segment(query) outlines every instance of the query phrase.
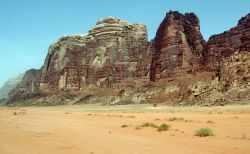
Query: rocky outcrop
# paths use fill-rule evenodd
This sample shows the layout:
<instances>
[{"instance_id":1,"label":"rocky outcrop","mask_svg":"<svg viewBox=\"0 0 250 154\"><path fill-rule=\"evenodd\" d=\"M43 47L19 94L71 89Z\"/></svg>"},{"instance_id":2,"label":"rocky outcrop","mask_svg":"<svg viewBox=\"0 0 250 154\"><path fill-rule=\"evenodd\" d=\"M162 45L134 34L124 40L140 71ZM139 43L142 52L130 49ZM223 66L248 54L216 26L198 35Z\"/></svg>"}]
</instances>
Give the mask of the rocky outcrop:
<instances>
[{"instance_id":1,"label":"rocky outcrop","mask_svg":"<svg viewBox=\"0 0 250 154\"><path fill-rule=\"evenodd\" d=\"M135 86L135 81L136 79L144 81L149 78L149 74L152 56L151 51L152 45L148 42L146 26L142 24L132 24L116 18L109 17L97 22L96 26L90 30L88 34L84 35L77 35L65 36L60 39L49 47L49 51L44 64L41 69L27 71L21 84L16 90L12 92L12 96L23 94L36 93L59 93L62 91L79 91L90 86L103 87L124 87L132 85Z\"/></svg>"},{"instance_id":2,"label":"rocky outcrop","mask_svg":"<svg viewBox=\"0 0 250 154\"><path fill-rule=\"evenodd\" d=\"M51 45L43 67L39 72L39 74L36 78L37 91L44 92L57 91L61 89L66 90L79 90L83 85L84 79L87 75L88 64L87 62L88 60L86 48L86 35L72 35L70 36L65 36L61 38L55 43Z\"/></svg>"},{"instance_id":3,"label":"rocky outcrop","mask_svg":"<svg viewBox=\"0 0 250 154\"><path fill-rule=\"evenodd\" d=\"M245 89L249 87L250 85L250 52L235 52L229 57L223 58L219 65L218 72L218 76L220 85L220 89L223 91L226 91L234 89Z\"/></svg>"},{"instance_id":4,"label":"rocky outcrop","mask_svg":"<svg viewBox=\"0 0 250 154\"><path fill-rule=\"evenodd\" d=\"M165 18L158 29L155 40L155 52L153 58L151 70L151 80L156 81L162 78L167 77L172 74L168 73L178 70L176 69L191 69L196 66L199 66L201 62L203 50L206 44L200 32L200 28L199 21L198 17L193 13L187 13L184 15L176 11L174 12L170 11Z\"/></svg>"},{"instance_id":5,"label":"rocky outcrop","mask_svg":"<svg viewBox=\"0 0 250 154\"><path fill-rule=\"evenodd\" d=\"M240 89L248 87L249 83L249 76L250 60L249 62L250 54L249 56L250 50L250 14L246 15L246 16L239 20L237 26L221 34L214 35L210 38L204 51L204 61L207 67L215 71L217 76L219 80L220 90L225 91L236 89Z\"/></svg>"},{"instance_id":6,"label":"rocky outcrop","mask_svg":"<svg viewBox=\"0 0 250 154\"><path fill-rule=\"evenodd\" d=\"M204 51L204 58L205 64L209 67L213 69L216 69L223 58L232 56L235 52L241 52L250 51L250 14L247 15L240 20L239 21L237 26L221 34L215 35L214 35L208 40L206 48Z\"/></svg>"},{"instance_id":7,"label":"rocky outcrop","mask_svg":"<svg viewBox=\"0 0 250 154\"><path fill-rule=\"evenodd\" d=\"M162 22L158 29L156 36L152 41L148 42L146 26L142 24L132 24L113 17L108 17L97 22L96 26L91 29L87 35L72 35L63 37L49 47L49 51L44 64L40 70L30 70L26 72L22 81L11 93L7 104L22 105L47 105L70 104L95 103L111 104L162 103L173 105L192 105L197 104L209 106L210 105L223 105L229 103L247 103L250 98L250 45L250 14L240 20L237 26L221 34L212 36L206 44L200 32L199 18L193 13L182 14L176 11L170 11Z\"/></svg>"},{"instance_id":8,"label":"rocky outcrop","mask_svg":"<svg viewBox=\"0 0 250 154\"><path fill-rule=\"evenodd\" d=\"M116 18L108 17L100 21L99 21L95 27L89 31L87 38L87 42L86 47L88 49L89 59L89 66L90 68L88 72L87 84L96 84L100 86L105 86L109 87L118 85L127 79L132 78L132 79L145 77L149 72L151 57L150 49L148 50L149 45L148 42L146 26L142 24L131 24Z\"/></svg>"},{"instance_id":9,"label":"rocky outcrop","mask_svg":"<svg viewBox=\"0 0 250 154\"><path fill-rule=\"evenodd\" d=\"M35 92L35 81L39 71L35 69L31 69L31 70L26 71L20 83L14 89L10 91L9 95L9 99L7 103L7 104L11 104L9 103L16 101L21 97L27 97L25 96Z\"/></svg>"},{"instance_id":10,"label":"rocky outcrop","mask_svg":"<svg viewBox=\"0 0 250 154\"><path fill-rule=\"evenodd\" d=\"M0 90L0 99L3 99L8 97L9 92L15 88L16 88L17 85L22 81L23 75L24 74L21 74L17 77L13 78L6 81L3 86Z\"/></svg>"},{"instance_id":11,"label":"rocky outcrop","mask_svg":"<svg viewBox=\"0 0 250 154\"><path fill-rule=\"evenodd\" d=\"M89 85L104 86L110 87L123 81L128 78L135 78L145 76L148 74L150 66L151 55L149 49L148 51L147 33L145 25L137 24L131 24L116 18L108 17L96 23L96 26L89 31L89 34L82 36L70 36L61 38L58 42L50 47L48 56L47 56L45 64L42 70L41 77L40 90L46 90L51 89L56 90L60 89L67 90L79 90Z\"/></svg>"}]
</instances>

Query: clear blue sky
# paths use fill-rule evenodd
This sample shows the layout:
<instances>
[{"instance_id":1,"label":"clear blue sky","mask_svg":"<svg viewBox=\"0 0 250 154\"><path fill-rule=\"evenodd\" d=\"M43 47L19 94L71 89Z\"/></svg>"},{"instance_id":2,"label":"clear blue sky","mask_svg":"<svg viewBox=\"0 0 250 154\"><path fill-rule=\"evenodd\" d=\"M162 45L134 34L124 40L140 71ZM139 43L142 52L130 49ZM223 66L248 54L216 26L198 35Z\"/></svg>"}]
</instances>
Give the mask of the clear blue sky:
<instances>
[{"instance_id":1,"label":"clear blue sky","mask_svg":"<svg viewBox=\"0 0 250 154\"><path fill-rule=\"evenodd\" d=\"M238 20L250 12L250 0L0 0L0 83L0 87L9 78L13 77L31 68L41 68L47 53L48 46L63 35L70 34L80 34L87 33L89 29L95 25L96 21L107 16L113 16L135 23L145 23L148 29L149 37L151 40L154 36L159 25L169 10L177 10L182 13L189 12L195 12L200 19L202 33L206 40L213 34L220 33L236 25Z\"/></svg>"}]
</instances>

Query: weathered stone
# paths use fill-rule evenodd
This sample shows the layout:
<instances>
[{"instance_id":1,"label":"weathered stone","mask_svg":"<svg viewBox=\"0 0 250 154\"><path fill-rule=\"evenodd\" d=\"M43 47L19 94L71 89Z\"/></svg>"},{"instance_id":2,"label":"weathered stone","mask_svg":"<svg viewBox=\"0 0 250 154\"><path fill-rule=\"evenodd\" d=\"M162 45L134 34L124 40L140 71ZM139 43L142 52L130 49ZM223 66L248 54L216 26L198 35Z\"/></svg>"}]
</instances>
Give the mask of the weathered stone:
<instances>
[{"instance_id":1,"label":"weathered stone","mask_svg":"<svg viewBox=\"0 0 250 154\"><path fill-rule=\"evenodd\" d=\"M89 31L87 38L87 42L86 47L88 49L90 70L89 75L87 79L88 84L96 84L100 86L114 86L118 83L122 83L124 79L131 78L137 78L145 76L149 73L149 71L151 60L151 52L148 48L147 33L146 26L142 24L130 24L126 22L116 18L108 17L100 21L99 21L95 27Z\"/></svg>"},{"instance_id":2,"label":"weathered stone","mask_svg":"<svg viewBox=\"0 0 250 154\"><path fill-rule=\"evenodd\" d=\"M132 24L113 17L108 17L100 21L85 35L75 35L63 37L50 46L48 55L42 68L38 70L33 70L27 71L20 85L14 90L11 93L8 103L18 102L22 105L45 105L93 103L114 104L147 103L151 103L155 104L160 103L179 105L192 105L196 104L205 105L223 105L227 103L249 102L250 96L250 53L250 14L240 20L237 26L222 34L212 36L206 44L200 32L199 20L196 15L192 13L188 13L184 15L177 12L169 11L158 29L155 39L150 42L147 41L147 34L146 27L141 24ZM209 68L209 72L202 67ZM158 81L156 82L149 82L149 76L151 81Z\"/></svg>"},{"instance_id":3,"label":"weathered stone","mask_svg":"<svg viewBox=\"0 0 250 154\"><path fill-rule=\"evenodd\" d=\"M90 30L88 34L84 35L77 35L65 36L61 38L55 43L51 45L43 66L39 71L31 70L26 73L24 79L18 88L12 94L13 98L15 94L19 95L22 91L23 94L32 93L60 93L62 90L67 91L78 91L92 85L99 87L114 87L121 84L125 86L129 84L128 79L141 79L149 76L151 60L151 46L148 42L146 26L142 24L132 24L113 17L108 17L96 23L95 27Z\"/></svg>"},{"instance_id":4,"label":"weathered stone","mask_svg":"<svg viewBox=\"0 0 250 154\"><path fill-rule=\"evenodd\" d=\"M193 13L187 13L184 15L176 11L170 11L165 18L158 29L155 40L155 51L152 64L151 71L151 80L156 81L162 78L169 76L169 71L176 71L176 69L191 69L195 66L199 66L202 56L203 49L206 44L200 32L199 20L197 16Z\"/></svg>"},{"instance_id":5,"label":"weathered stone","mask_svg":"<svg viewBox=\"0 0 250 154\"><path fill-rule=\"evenodd\" d=\"M37 77L37 81L39 85L39 91L43 91L45 92L53 90L53 91L62 89L67 90L78 90L81 88L84 76L87 76L87 62L86 39L87 35L75 35L71 36L66 36L59 39L56 43L51 45L49 49L49 52L46 58L45 63L41 70L41 75Z\"/></svg>"},{"instance_id":6,"label":"weathered stone","mask_svg":"<svg viewBox=\"0 0 250 154\"><path fill-rule=\"evenodd\" d=\"M227 91L233 89L245 89L250 86L250 52L235 52L229 57L223 58L219 65L218 72L218 76L220 85L220 89L223 91Z\"/></svg>"},{"instance_id":7,"label":"weathered stone","mask_svg":"<svg viewBox=\"0 0 250 154\"><path fill-rule=\"evenodd\" d=\"M211 36L207 44L206 48L204 52L204 61L207 66L215 70L218 66L221 60L225 57L229 57L235 53L236 52L246 51L250 52L250 14L249 14L243 18L239 21L237 26L221 34Z\"/></svg>"}]
</instances>

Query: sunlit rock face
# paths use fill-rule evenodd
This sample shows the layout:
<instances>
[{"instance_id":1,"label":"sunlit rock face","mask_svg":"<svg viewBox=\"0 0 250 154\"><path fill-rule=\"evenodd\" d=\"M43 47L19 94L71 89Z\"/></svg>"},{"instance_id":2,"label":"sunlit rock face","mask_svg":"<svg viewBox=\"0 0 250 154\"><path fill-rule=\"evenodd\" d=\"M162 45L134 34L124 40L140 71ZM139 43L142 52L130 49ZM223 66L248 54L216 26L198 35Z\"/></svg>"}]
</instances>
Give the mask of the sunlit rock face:
<instances>
[{"instance_id":1,"label":"sunlit rock face","mask_svg":"<svg viewBox=\"0 0 250 154\"><path fill-rule=\"evenodd\" d=\"M87 80L87 84L95 84L102 85L111 86L117 83L122 83L123 80L129 78L136 78L146 76L149 72L150 65L151 61L151 50L148 50L147 31L145 25L141 24L131 24L116 18L108 17L98 22L96 26L88 32L86 47L88 51L89 63L89 68Z\"/></svg>"},{"instance_id":2,"label":"sunlit rock face","mask_svg":"<svg viewBox=\"0 0 250 154\"><path fill-rule=\"evenodd\" d=\"M231 55L232 56L226 57L224 57L219 64L218 69L217 67L218 72L217 74L220 82L220 86L219 88L223 91L225 91L237 89L245 89L250 87L250 52L236 52Z\"/></svg>"},{"instance_id":3,"label":"sunlit rock face","mask_svg":"<svg viewBox=\"0 0 250 154\"><path fill-rule=\"evenodd\" d=\"M152 64L151 75L151 80L156 81L162 78L168 77L170 72L176 71L176 69L191 69L196 66L199 66L201 62L203 50L206 44L200 32L200 28L199 21L198 17L193 13L187 13L184 15L176 11L170 11L160 25L157 32L155 40L155 51Z\"/></svg>"},{"instance_id":4,"label":"sunlit rock face","mask_svg":"<svg viewBox=\"0 0 250 154\"><path fill-rule=\"evenodd\" d=\"M224 91L236 89L243 89L249 87L250 83L249 71L250 67L250 26L250 13L244 17L240 19L236 27L231 28L230 30L226 31L222 34L214 35L210 38L204 51L204 61L206 66L212 70L215 70L220 82L220 90Z\"/></svg>"},{"instance_id":5,"label":"sunlit rock face","mask_svg":"<svg viewBox=\"0 0 250 154\"><path fill-rule=\"evenodd\" d=\"M49 52L46 58L44 65L41 70L40 74L37 78L39 83L39 91L46 91L62 89L75 90L79 90L84 82L84 77L87 76L87 62L86 39L86 35L73 35L69 36L66 36L59 39L56 43L52 44L49 48Z\"/></svg>"},{"instance_id":6,"label":"sunlit rock face","mask_svg":"<svg viewBox=\"0 0 250 154\"><path fill-rule=\"evenodd\" d=\"M126 79L140 79L149 75L152 53L151 55L150 44L147 40L147 33L146 26L142 24L132 24L113 17L109 17L97 22L96 26L90 30L88 34L84 35L72 35L63 37L49 47L49 51L44 64L40 70L31 70L26 73L25 76L29 76L29 80L23 80L17 91L25 93L33 92L34 93L47 93L56 92L62 90L78 91L85 88L90 85L111 87L123 83L126 87Z\"/></svg>"},{"instance_id":7,"label":"sunlit rock face","mask_svg":"<svg viewBox=\"0 0 250 154\"><path fill-rule=\"evenodd\" d=\"M226 57L230 57L231 56L236 52L245 52L245 51L249 52L250 50L250 14L248 14L248 15L239 20L239 21L236 27L230 29L230 30L226 31L222 34L214 35L209 39L205 50L204 53L205 64L209 67L213 69L216 69L220 62L222 60Z\"/></svg>"},{"instance_id":8,"label":"sunlit rock face","mask_svg":"<svg viewBox=\"0 0 250 154\"><path fill-rule=\"evenodd\" d=\"M71 35L63 37L49 47L49 51L44 64L41 69L37 70L32 69L26 72L21 83L11 92L7 104L20 105L47 105L93 103L115 104L144 103L154 103L187 104L201 103L216 104L226 104L230 102L249 101L250 81L250 14L242 18L239 22L237 26L221 34L212 36L206 44L200 32L199 18L193 13L182 14L176 11L170 11L160 25L157 31L156 37L152 41L148 42L146 26L142 24L132 24L113 17L108 17L100 21L85 35Z\"/></svg>"}]
</instances>

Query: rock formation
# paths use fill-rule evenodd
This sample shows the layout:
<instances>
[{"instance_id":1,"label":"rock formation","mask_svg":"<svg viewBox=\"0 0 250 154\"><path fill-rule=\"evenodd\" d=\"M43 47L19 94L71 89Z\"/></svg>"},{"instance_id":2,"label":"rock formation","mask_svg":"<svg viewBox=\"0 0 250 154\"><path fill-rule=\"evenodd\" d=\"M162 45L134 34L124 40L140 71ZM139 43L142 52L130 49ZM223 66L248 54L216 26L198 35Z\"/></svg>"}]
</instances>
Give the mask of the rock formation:
<instances>
[{"instance_id":1,"label":"rock formation","mask_svg":"<svg viewBox=\"0 0 250 154\"><path fill-rule=\"evenodd\" d=\"M240 88L241 89L245 89L245 88L250 86L250 52L235 52L229 57L223 58L219 65L218 71L218 75L220 83L220 89L223 91L227 91L227 90Z\"/></svg>"},{"instance_id":2,"label":"rock formation","mask_svg":"<svg viewBox=\"0 0 250 154\"><path fill-rule=\"evenodd\" d=\"M224 91L235 88L244 87L248 85L249 79L249 72L250 64L249 60L250 44L250 14L246 15L246 16L239 20L237 26L221 34L214 35L210 38L204 51L204 61L207 67L211 69L216 71L220 82L220 89Z\"/></svg>"},{"instance_id":3,"label":"rock formation","mask_svg":"<svg viewBox=\"0 0 250 154\"><path fill-rule=\"evenodd\" d=\"M214 69L218 66L220 61L225 57L229 57L235 53L235 52L250 51L250 14L247 15L240 20L239 21L237 26L221 34L211 36L207 43L206 49L204 51L204 60L206 65L211 68Z\"/></svg>"},{"instance_id":4,"label":"rock formation","mask_svg":"<svg viewBox=\"0 0 250 154\"><path fill-rule=\"evenodd\" d=\"M249 102L250 96L250 18L250 14L240 20L237 26L221 34L212 36L206 44L200 32L199 19L194 13L190 13L182 14L176 11L170 11L160 25L155 38L150 42L148 42L146 26L142 24L132 24L113 17L108 17L100 21L85 35L72 35L63 37L49 47L49 51L44 64L40 70L30 70L26 72L21 83L12 91L8 100L8 104L19 102L19 105L46 105L69 104L94 103L112 104L159 103L186 105L202 104L203 105L223 105L227 103ZM155 82L147 82L151 80Z\"/></svg>"},{"instance_id":5,"label":"rock formation","mask_svg":"<svg viewBox=\"0 0 250 154\"><path fill-rule=\"evenodd\" d=\"M199 66L201 61L202 55L203 50L206 44L200 32L199 20L197 16L193 13L187 13L184 15L176 11L174 12L170 11L166 16L162 23L160 25L156 34L155 43L155 51L152 63L151 70L151 80L156 81L160 79L160 78L169 77L169 73L177 70L178 69L191 69L196 66Z\"/></svg>"},{"instance_id":6,"label":"rock formation","mask_svg":"<svg viewBox=\"0 0 250 154\"><path fill-rule=\"evenodd\" d=\"M98 22L94 28L90 30L87 37L87 41L86 48L88 49L89 59L89 68L87 80L87 84L96 84L102 86L113 86L120 83L125 79L132 78L132 79L145 77L149 72L151 57L150 49L148 51L148 42L146 26L142 24L130 24L121 20L116 18L108 17Z\"/></svg>"},{"instance_id":7,"label":"rock formation","mask_svg":"<svg viewBox=\"0 0 250 154\"><path fill-rule=\"evenodd\" d=\"M0 90L0 99L7 98L10 91L14 89L22 80L23 76L23 74L20 74L20 75L14 78L10 79L5 82L3 86Z\"/></svg>"},{"instance_id":8,"label":"rock formation","mask_svg":"<svg viewBox=\"0 0 250 154\"><path fill-rule=\"evenodd\" d=\"M84 35L79 35L65 36L60 39L49 47L49 51L44 64L40 70L30 70L26 72L23 80L19 87L12 92L12 96L16 97L15 95L34 93L54 93L62 91L78 91L92 85L99 87L129 86L129 80L142 79L149 77L150 66L152 57L150 48L152 48L148 42L146 26L142 24L132 24L113 17L109 17L97 22L96 26L90 30L88 34ZM133 86L136 85L132 81Z\"/></svg>"}]
</instances>

